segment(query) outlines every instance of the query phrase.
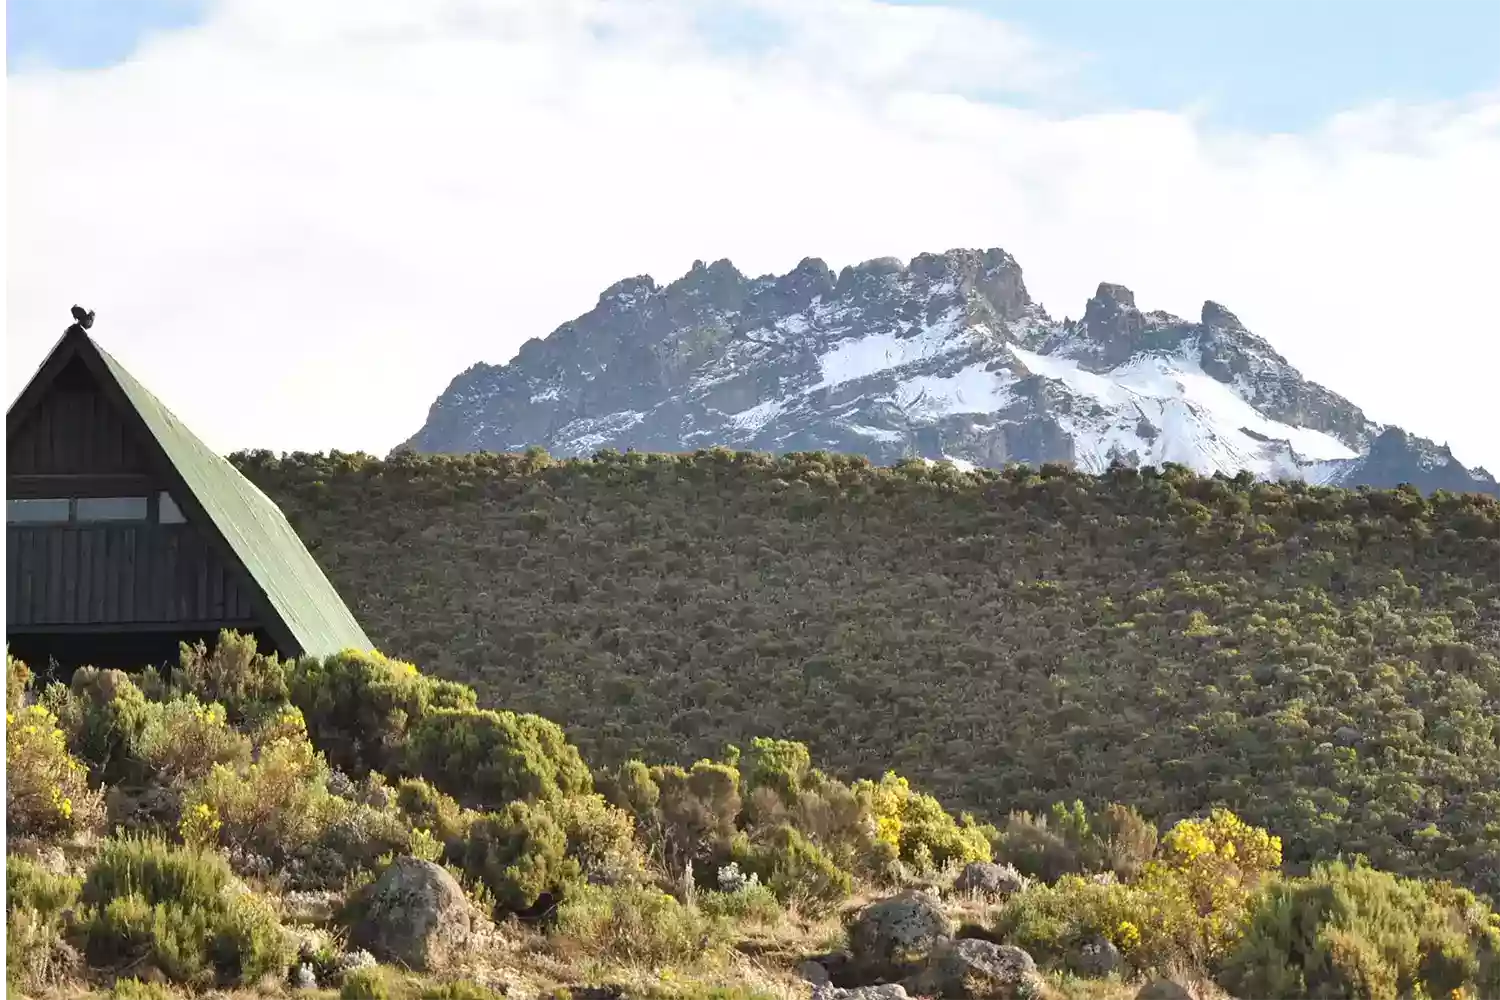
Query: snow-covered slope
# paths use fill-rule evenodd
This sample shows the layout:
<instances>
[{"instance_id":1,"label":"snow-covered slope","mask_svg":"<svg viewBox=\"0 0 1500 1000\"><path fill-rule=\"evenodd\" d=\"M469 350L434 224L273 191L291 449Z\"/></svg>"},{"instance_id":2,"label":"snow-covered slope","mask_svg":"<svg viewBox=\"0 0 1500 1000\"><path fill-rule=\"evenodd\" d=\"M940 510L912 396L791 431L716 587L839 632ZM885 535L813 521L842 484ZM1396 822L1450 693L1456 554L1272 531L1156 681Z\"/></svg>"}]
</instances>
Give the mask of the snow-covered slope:
<instances>
[{"instance_id":1,"label":"snow-covered slope","mask_svg":"<svg viewBox=\"0 0 1500 1000\"><path fill-rule=\"evenodd\" d=\"M1018 264L1001 249L922 254L907 264L886 257L833 273L822 261L807 259L787 275L746 278L727 261L702 264L664 288L648 277L625 279L603 292L595 309L524 347L507 366L477 365L460 375L434 404L425 427L405 446L421 451L520 450L536 444L558 455L588 454L603 448L680 451L717 445L773 451L825 449L863 453L883 464L914 456L984 466L1064 460L1096 472L1116 461L1137 465L1175 462L1199 471L1316 481L1497 491L1484 470L1467 471L1442 448L1370 422L1353 403L1305 379L1279 354L1215 302L1206 302L1197 321L1138 309L1128 288L1102 283L1079 321L1051 319L1027 294Z\"/></svg>"}]
</instances>

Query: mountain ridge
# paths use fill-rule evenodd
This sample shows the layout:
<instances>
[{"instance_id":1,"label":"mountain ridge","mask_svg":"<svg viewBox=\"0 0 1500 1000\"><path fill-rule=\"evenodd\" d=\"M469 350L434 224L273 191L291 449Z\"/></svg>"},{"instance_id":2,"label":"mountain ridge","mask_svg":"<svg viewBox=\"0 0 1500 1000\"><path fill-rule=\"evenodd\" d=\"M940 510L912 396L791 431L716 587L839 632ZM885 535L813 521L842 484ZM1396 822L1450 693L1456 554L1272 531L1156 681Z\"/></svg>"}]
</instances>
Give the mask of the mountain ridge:
<instances>
[{"instance_id":1,"label":"mountain ridge","mask_svg":"<svg viewBox=\"0 0 1500 1000\"><path fill-rule=\"evenodd\" d=\"M1078 320L1055 320L1028 294L1020 264L1002 248L919 254L908 262L882 256L834 272L822 259L808 257L787 273L748 278L728 260L700 261L666 286L647 275L628 276L605 288L593 309L524 345L507 365L475 364L456 377L434 403L421 430L398 448L424 452L517 451L537 445L561 456L586 455L600 449L678 451L720 445L761 451L830 450L861 454L883 465L913 457L985 466L1063 462L1097 473L1115 462L1136 466L1176 462L1198 471L1338 485L1396 486L1500 493L1500 485L1483 468L1466 469L1444 446L1371 420L1351 401L1309 379L1216 300L1205 300L1196 323L1160 310L1142 311L1127 287L1103 281Z\"/></svg>"}]
</instances>

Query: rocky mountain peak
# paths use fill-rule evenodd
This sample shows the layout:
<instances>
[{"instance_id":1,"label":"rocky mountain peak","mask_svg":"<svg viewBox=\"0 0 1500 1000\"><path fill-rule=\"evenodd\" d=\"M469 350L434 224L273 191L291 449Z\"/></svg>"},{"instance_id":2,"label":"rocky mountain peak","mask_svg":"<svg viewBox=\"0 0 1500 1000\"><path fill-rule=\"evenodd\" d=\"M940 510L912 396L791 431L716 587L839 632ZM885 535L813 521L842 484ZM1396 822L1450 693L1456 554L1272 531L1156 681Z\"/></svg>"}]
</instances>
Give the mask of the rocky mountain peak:
<instances>
[{"instance_id":1,"label":"rocky mountain peak","mask_svg":"<svg viewBox=\"0 0 1500 1000\"><path fill-rule=\"evenodd\" d=\"M589 454L601 448L678 451L718 445L779 452L822 449L859 453L885 465L913 455L990 466L1061 461L1102 472L1114 460L1139 465L1178 462L1200 471L1379 485L1407 480L1431 488L1500 490L1491 478L1465 469L1444 448L1372 422L1351 402L1310 381L1217 301L1204 301L1198 323L1138 307L1131 289L1105 281L1088 301L1081 322L1055 322L1029 297L1019 264L1004 250L993 248L875 258L834 272L822 259L806 257L786 274L747 278L728 260L700 261L665 287L643 274L606 288L595 309L526 344L508 365L475 365L453 381L407 446L419 451L521 450L536 444L560 455Z\"/></svg>"},{"instance_id":2,"label":"rocky mountain peak","mask_svg":"<svg viewBox=\"0 0 1500 1000\"><path fill-rule=\"evenodd\" d=\"M1200 316L1200 322L1206 328L1212 330L1222 330L1243 331L1245 328L1236 315L1220 304L1211 300L1206 300L1203 304Z\"/></svg>"}]
</instances>

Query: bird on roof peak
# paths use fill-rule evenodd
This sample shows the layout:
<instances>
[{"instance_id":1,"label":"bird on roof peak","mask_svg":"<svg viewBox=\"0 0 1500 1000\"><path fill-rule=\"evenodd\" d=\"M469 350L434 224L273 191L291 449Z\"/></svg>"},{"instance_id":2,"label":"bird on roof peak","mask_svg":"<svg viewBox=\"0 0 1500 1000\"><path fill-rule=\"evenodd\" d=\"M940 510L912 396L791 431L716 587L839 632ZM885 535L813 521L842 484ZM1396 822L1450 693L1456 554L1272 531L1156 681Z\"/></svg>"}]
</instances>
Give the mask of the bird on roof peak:
<instances>
[{"instance_id":1,"label":"bird on roof peak","mask_svg":"<svg viewBox=\"0 0 1500 1000\"><path fill-rule=\"evenodd\" d=\"M93 324L95 313L91 310L86 310L76 304L71 307L71 314L76 322L66 331L71 333L76 330L80 332L88 330Z\"/></svg>"}]
</instances>

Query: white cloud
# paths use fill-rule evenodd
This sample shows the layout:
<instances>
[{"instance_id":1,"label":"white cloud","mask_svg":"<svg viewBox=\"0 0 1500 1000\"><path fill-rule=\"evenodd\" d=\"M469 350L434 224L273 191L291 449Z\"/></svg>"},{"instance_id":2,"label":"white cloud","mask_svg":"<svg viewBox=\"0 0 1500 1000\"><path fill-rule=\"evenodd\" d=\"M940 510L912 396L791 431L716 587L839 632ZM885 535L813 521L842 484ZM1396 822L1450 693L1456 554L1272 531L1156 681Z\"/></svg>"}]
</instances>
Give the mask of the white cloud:
<instances>
[{"instance_id":1,"label":"white cloud","mask_svg":"<svg viewBox=\"0 0 1500 1000\"><path fill-rule=\"evenodd\" d=\"M1023 263L1032 292L1056 315L1077 314L1099 280L1130 284L1142 305L1193 315L1205 297L1223 302L1309 374L1384 420L1451 443L1461 459L1499 469L1500 318L1492 303L1500 232L1500 93L1445 107L1353 109L1311 136L1215 135L1190 113L1050 114L975 100L1000 91L1044 97L1069 55L1048 53L1008 27L945 8L888 8L866 0L743 0L781 23L777 41L751 52L726 52L699 34L707 0L311 0L290 4L229 0L201 27L154 37L127 63L101 72L30 72L10 79L9 391L17 392L79 302L98 311L97 336L217 448L385 450L415 431L450 378L476 360L506 361L523 342L590 308L605 285L632 273L672 280L696 258L730 257L748 273L786 270L809 254L834 264L960 246L1004 246Z\"/></svg>"}]
</instances>

